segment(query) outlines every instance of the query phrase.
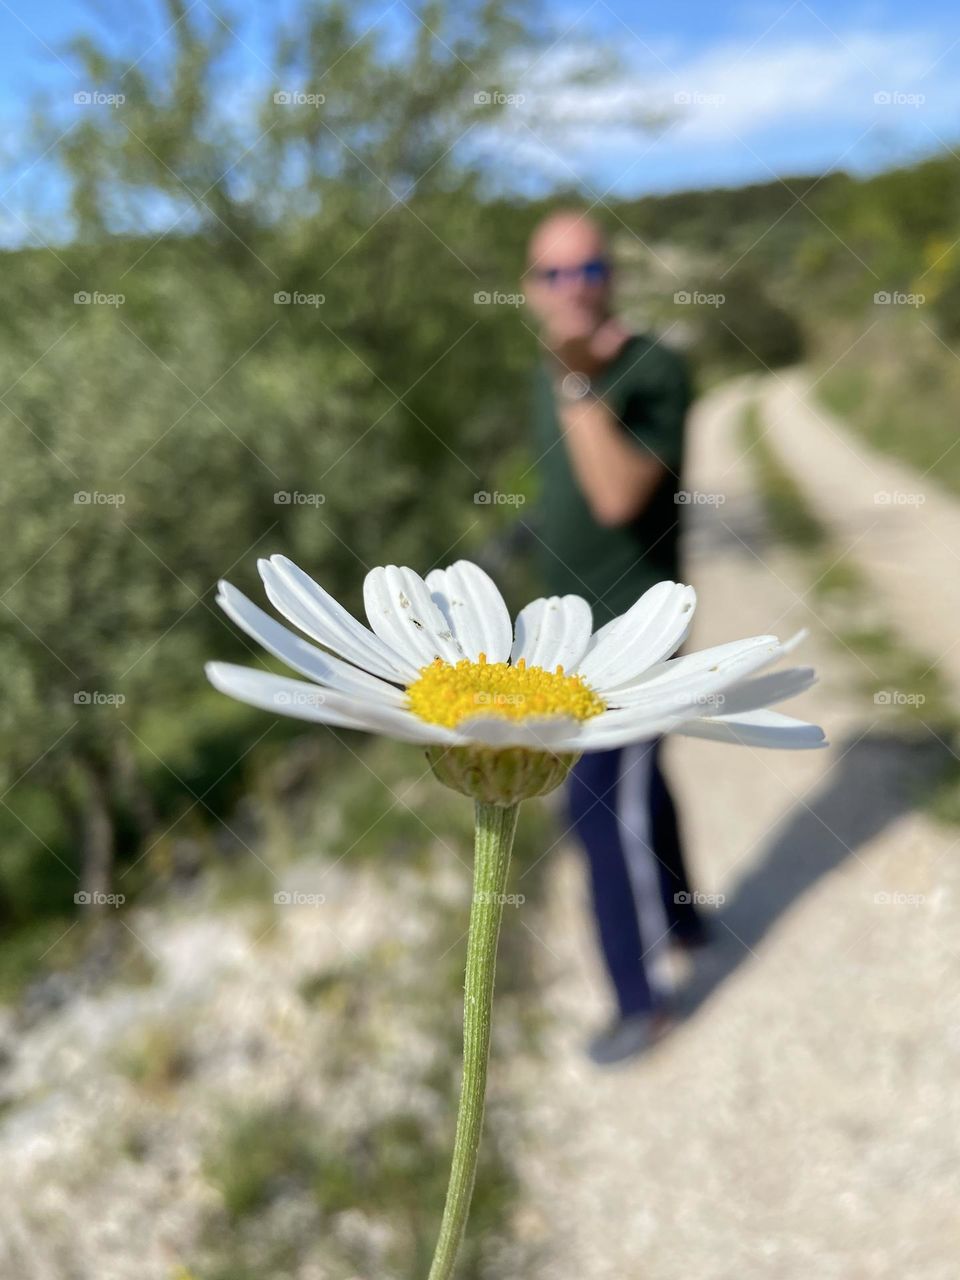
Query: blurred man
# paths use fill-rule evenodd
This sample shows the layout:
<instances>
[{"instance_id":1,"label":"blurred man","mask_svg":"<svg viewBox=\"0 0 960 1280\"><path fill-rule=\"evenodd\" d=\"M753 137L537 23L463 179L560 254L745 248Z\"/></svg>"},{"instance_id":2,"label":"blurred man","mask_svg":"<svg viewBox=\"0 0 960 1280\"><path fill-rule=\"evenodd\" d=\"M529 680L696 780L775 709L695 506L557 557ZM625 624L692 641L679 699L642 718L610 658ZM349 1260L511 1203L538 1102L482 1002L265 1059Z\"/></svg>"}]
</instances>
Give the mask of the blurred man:
<instances>
[{"instance_id":1,"label":"blurred man","mask_svg":"<svg viewBox=\"0 0 960 1280\"><path fill-rule=\"evenodd\" d=\"M538 371L535 410L536 444L541 481L541 523L537 530L542 572L551 594L575 593L586 597L593 609L595 629L627 610L647 588L664 579L678 579L676 495L683 452L684 420L691 396L683 360L651 339L632 334L611 311L611 266L606 240L594 220L575 212L557 212L539 225L530 241L525 286L527 300L540 325L543 358ZM665 993L657 979L665 941L694 946L703 938L684 868L674 807L658 763L658 742L583 756L572 772L569 793L571 819L587 854L599 938L619 1008L616 1019L589 1046L595 1062L612 1063L646 1049L668 1026Z\"/></svg>"}]
</instances>

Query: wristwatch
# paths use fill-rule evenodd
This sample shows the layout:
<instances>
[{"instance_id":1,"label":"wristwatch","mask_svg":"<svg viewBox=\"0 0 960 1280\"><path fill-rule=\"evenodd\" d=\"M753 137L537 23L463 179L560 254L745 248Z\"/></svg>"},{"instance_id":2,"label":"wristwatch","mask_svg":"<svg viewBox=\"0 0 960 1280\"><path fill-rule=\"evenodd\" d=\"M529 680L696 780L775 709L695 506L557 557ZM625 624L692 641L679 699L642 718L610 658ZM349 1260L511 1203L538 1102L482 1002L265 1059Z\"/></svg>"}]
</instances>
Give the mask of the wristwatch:
<instances>
[{"instance_id":1,"label":"wristwatch","mask_svg":"<svg viewBox=\"0 0 960 1280\"><path fill-rule=\"evenodd\" d=\"M556 390L561 399L572 403L584 400L592 394L592 388L591 379L586 374L570 371L555 384Z\"/></svg>"}]
</instances>

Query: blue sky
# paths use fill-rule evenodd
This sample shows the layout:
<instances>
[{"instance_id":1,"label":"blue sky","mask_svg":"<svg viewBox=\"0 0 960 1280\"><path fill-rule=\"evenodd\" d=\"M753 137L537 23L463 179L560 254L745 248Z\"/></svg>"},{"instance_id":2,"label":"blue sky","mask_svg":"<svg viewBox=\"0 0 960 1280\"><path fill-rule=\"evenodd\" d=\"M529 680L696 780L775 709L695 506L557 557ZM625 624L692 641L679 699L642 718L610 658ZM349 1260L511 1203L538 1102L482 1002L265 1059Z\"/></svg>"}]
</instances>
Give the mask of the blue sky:
<instances>
[{"instance_id":1,"label":"blue sky","mask_svg":"<svg viewBox=\"0 0 960 1280\"><path fill-rule=\"evenodd\" d=\"M470 144L507 162L518 183L531 189L577 179L594 194L630 195L712 185L730 185L838 167L865 173L950 145L960 147L960 19L952 5L934 0L911 4L790 1L725 6L717 3L631 4L623 0L583 0L551 8L541 49L504 70L500 87L516 99L492 127L475 130ZM162 56L168 20L155 0L120 5L108 0L0 0L0 109L6 126L0 158L0 241L21 243L34 225L57 237L64 193L53 153L43 157L30 143L26 125L33 102L46 100L68 124L75 92L86 88L66 45L82 34L153 59ZM263 93L277 86L268 63L270 28L295 0L268 5L232 0L230 57L239 82ZM397 46L416 22L403 0L363 7L369 21ZM618 68L604 88L577 85L577 72L599 53ZM208 0L194 0L201 15Z\"/></svg>"}]
</instances>

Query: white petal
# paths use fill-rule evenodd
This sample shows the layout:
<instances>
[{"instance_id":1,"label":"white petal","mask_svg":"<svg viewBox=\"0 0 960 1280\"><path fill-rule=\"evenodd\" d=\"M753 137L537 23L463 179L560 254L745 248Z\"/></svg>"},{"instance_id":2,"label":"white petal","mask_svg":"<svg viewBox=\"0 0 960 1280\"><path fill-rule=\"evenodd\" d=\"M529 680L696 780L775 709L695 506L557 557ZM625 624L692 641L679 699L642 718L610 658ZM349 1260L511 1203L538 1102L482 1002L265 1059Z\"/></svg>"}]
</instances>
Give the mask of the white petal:
<instances>
[{"instance_id":1,"label":"white petal","mask_svg":"<svg viewBox=\"0 0 960 1280\"><path fill-rule=\"evenodd\" d=\"M327 592L291 561L279 554L268 560L259 560L258 565L268 597L280 613L308 635L348 660L385 679L409 682L417 677L417 668L380 639L358 621Z\"/></svg>"},{"instance_id":2,"label":"white petal","mask_svg":"<svg viewBox=\"0 0 960 1280\"><path fill-rule=\"evenodd\" d=\"M206 665L207 677L217 689L245 703L280 715L342 727L380 733L405 742L453 744L458 740L456 735L442 726L428 724L404 709L387 706L380 702L366 701L312 684L233 664L212 662Z\"/></svg>"},{"instance_id":3,"label":"white petal","mask_svg":"<svg viewBox=\"0 0 960 1280\"><path fill-rule=\"evenodd\" d=\"M717 695L717 711L721 716L726 717L769 706L796 696L811 687L816 681L815 669L808 667L797 667L774 672L748 680L741 681L730 687L723 694Z\"/></svg>"},{"instance_id":4,"label":"white petal","mask_svg":"<svg viewBox=\"0 0 960 1280\"><path fill-rule=\"evenodd\" d=\"M786 654L790 653L801 644L801 642L807 638L809 634L809 628L803 627L796 632L786 641L782 642L782 652Z\"/></svg>"},{"instance_id":5,"label":"white petal","mask_svg":"<svg viewBox=\"0 0 960 1280\"><path fill-rule=\"evenodd\" d=\"M797 694L813 683L814 675L811 668L796 668L751 680L743 678L782 656L783 647L773 636L761 636L731 643L660 664L656 676L631 688L608 695L616 702L608 710L584 722L579 735L583 750L610 748L667 732L686 732L686 726L730 719L752 725L751 717L768 704ZM726 729L719 731L728 740L735 740Z\"/></svg>"},{"instance_id":6,"label":"white petal","mask_svg":"<svg viewBox=\"0 0 960 1280\"><path fill-rule=\"evenodd\" d=\"M675 731L682 735L762 748L805 749L829 746L823 731L819 726L798 720L770 710L755 710L728 717L699 718L687 722Z\"/></svg>"},{"instance_id":7,"label":"white petal","mask_svg":"<svg viewBox=\"0 0 960 1280\"><path fill-rule=\"evenodd\" d=\"M732 643L661 664L661 675L630 690L614 692L612 707L583 723L579 736L586 749L597 749L597 743L610 747L675 730L684 723L718 711L751 709L761 704L759 699L776 700L799 692L813 681L811 669L794 669L749 682L742 677L775 660L783 652L775 637L762 636Z\"/></svg>"},{"instance_id":8,"label":"white petal","mask_svg":"<svg viewBox=\"0 0 960 1280\"><path fill-rule=\"evenodd\" d=\"M761 635L727 643L663 662L652 668L637 682L612 690L600 689L600 693L611 705L619 707L657 705L671 701L680 695L689 703L695 705L707 697L731 686L778 660L783 655L783 648L775 635Z\"/></svg>"},{"instance_id":9,"label":"white petal","mask_svg":"<svg viewBox=\"0 0 960 1280\"><path fill-rule=\"evenodd\" d=\"M228 582L221 581L217 601L226 613L250 636L276 657L312 680L345 693L366 697L398 706L405 706L405 694L398 688L310 644L268 615Z\"/></svg>"},{"instance_id":10,"label":"white petal","mask_svg":"<svg viewBox=\"0 0 960 1280\"><path fill-rule=\"evenodd\" d=\"M522 746L535 750L553 751L558 749L558 744L567 740L576 732L579 722L574 718L560 715L520 720L514 720L501 716L476 717L460 722L456 727L456 732L471 741L494 747Z\"/></svg>"},{"instance_id":11,"label":"white petal","mask_svg":"<svg viewBox=\"0 0 960 1280\"><path fill-rule=\"evenodd\" d=\"M592 635L588 644L585 656L591 654L600 642L619 621L620 617L618 616L604 624Z\"/></svg>"},{"instance_id":12,"label":"white petal","mask_svg":"<svg viewBox=\"0 0 960 1280\"><path fill-rule=\"evenodd\" d=\"M605 750L658 737L673 731L693 715L688 709L682 714L670 714L659 709L629 709L605 712L579 724L574 734L557 745L557 750L584 751Z\"/></svg>"},{"instance_id":13,"label":"white petal","mask_svg":"<svg viewBox=\"0 0 960 1280\"><path fill-rule=\"evenodd\" d=\"M645 592L633 606L610 625L581 663L579 673L595 689L613 688L632 679L673 654L683 641L692 621L696 600L694 588L671 582L660 582Z\"/></svg>"},{"instance_id":14,"label":"white petal","mask_svg":"<svg viewBox=\"0 0 960 1280\"><path fill-rule=\"evenodd\" d=\"M488 662L505 662L510 654L512 630L509 612L500 592L488 574L472 562L461 560L446 568L431 571L425 579L432 597L461 646L464 656L475 662L482 651Z\"/></svg>"},{"instance_id":15,"label":"white petal","mask_svg":"<svg viewBox=\"0 0 960 1280\"><path fill-rule=\"evenodd\" d=\"M385 643L402 654L417 669L430 664L438 656L446 662L455 663L464 656L449 624L431 597L430 591L423 579L413 569L392 565L372 569L364 580L364 603L369 623L376 635Z\"/></svg>"},{"instance_id":16,"label":"white petal","mask_svg":"<svg viewBox=\"0 0 960 1280\"><path fill-rule=\"evenodd\" d=\"M584 655L592 631L592 612L588 603L581 597L572 594L561 597L538 598L522 609L516 620L515 637L511 653L511 661L515 664L522 657L528 666L538 666L552 672L559 663L568 675L576 670Z\"/></svg>"}]
</instances>

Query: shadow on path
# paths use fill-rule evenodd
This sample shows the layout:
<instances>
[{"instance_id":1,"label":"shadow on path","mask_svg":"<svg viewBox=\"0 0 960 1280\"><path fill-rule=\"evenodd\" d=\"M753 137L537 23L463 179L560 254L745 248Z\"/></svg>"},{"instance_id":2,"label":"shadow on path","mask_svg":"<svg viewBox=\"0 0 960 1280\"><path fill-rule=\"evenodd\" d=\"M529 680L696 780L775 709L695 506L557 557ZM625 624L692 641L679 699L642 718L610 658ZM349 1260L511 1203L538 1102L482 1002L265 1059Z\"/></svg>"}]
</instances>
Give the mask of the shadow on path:
<instances>
[{"instance_id":1,"label":"shadow on path","mask_svg":"<svg viewBox=\"0 0 960 1280\"><path fill-rule=\"evenodd\" d=\"M923 782L939 775L948 760L948 749L931 738L924 741L888 733L867 735L846 749L821 789L799 803L774 833L764 856L738 884L721 909L712 918L715 940L699 957L693 977L678 995L679 1014L690 1018L754 951L778 920L812 886L914 805Z\"/></svg>"}]
</instances>

